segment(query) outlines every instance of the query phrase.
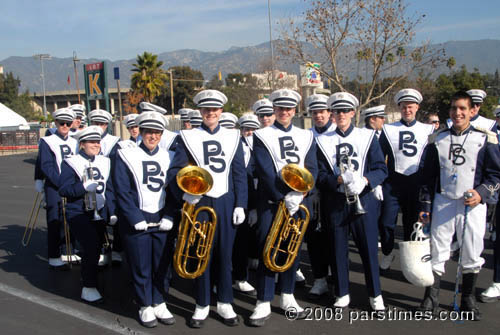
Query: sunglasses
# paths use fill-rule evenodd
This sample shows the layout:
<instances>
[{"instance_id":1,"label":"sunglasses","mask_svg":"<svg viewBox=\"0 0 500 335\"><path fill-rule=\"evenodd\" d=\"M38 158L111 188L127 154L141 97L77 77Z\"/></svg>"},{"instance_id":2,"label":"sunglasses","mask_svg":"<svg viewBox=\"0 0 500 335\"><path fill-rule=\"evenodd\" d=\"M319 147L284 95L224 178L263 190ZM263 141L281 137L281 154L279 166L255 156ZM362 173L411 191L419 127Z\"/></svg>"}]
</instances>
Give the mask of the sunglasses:
<instances>
[{"instance_id":1,"label":"sunglasses","mask_svg":"<svg viewBox=\"0 0 500 335\"><path fill-rule=\"evenodd\" d=\"M57 121L57 123L61 126L66 126L70 127L71 126L73 122L61 121Z\"/></svg>"},{"instance_id":2,"label":"sunglasses","mask_svg":"<svg viewBox=\"0 0 500 335\"><path fill-rule=\"evenodd\" d=\"M441 122L438 120L432 120L431 123L433 124L437 124Z\"/></svg>"},{"instance_id":3,"label":"sunglasses","mask_svg":"<svg viewBox=\"0 0 500 335\"><path fill-rule=\"evenodd\" d=\"M261 118L266 117L270 117L274 114L272 113L267 113L263 114L259 114L258 117Z\"/></svg>"},{"instance_id":4,"label":"sunglasses","mask_svg":"<svg viewBox=\"0 0 500 335\"><path fill-rule=\"evenodd\" d=\"M348 113L351 112L351 109L335 109L334 112L336 114L344 113Z\"/></svg>"}]
</instances>

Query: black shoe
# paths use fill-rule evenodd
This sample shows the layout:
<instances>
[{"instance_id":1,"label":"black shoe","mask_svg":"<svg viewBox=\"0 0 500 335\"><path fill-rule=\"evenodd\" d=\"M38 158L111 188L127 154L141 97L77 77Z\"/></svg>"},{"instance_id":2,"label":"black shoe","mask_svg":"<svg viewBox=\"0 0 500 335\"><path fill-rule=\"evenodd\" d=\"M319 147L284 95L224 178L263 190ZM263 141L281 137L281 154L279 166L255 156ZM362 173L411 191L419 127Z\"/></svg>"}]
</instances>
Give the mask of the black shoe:
<instances>
[{"instance_id":1,"label":"black shoe","mask_svg":"<svg viewBox=\"0 0 500 335\"><path fill-rule=\"evenodd\" d=\"M478 321L482 320L482 314L479 309L475 297L475 287L477 279L478 273L468 273L462 275L462 293L460 311L463 312L468 312L472 314L472 315L467 316L469 320Z\"/></svg>"},{"instance_id":2,"label":"black shoe","mask_svg":"<svg viewBox=\"0 0 500 335\"><path fill-rule=\"evenodd\" d=\"M206 320L199 320L191 318L188 324L189 327L199 329L203 327L204 325L204 321Z\"/></svg>"},{"instance_id":3,"label":"black shoe","mask_svg":"<svg viewBox=\"0 0 500 335\"><path fill-rule=\"evenodd\" d=\"M162 319L163 318L157 318L157 320L161 323L165 325L173 325L177 322L176 321L174 317L170 318L166 318Z\"/></svg>"},{"instance_id":4,"label":"black shoe","mask_svg":"<svg viewBox=\"0 0 500 335\"><path fill-rule=\"evenodd\" d=\"M432 311L433 315L438 315L439 311L439 296L440 284L441 276L437 275L437 273L433 272L434 279L434 283L432 286L426 287L424 298L417 310L424 312Z\"/></svg>"},{"instance_id":5,"label":"black shoe","mask_svg":"<svg viewBox=\"0 0 500 335\"><path fill-rule=\"evenodd\" d=\"M264 326L266 321L271 317L271 314L268 315L262 318L256 319L249 319L248 324L249 326L256 327L260 327Z\"/></svg>"},{"instance_id":6,"label":"black shoe","mask_svg":"<svg viewBox=\"0 0 500 335\"><path fill-rule=\"evenodd\" d=\"M153 320L148 322L143 322L143 321L139 319L141 325L147 328L152 328L156 327L158 323L156 319Z\"/></svg>"},{"instance_id":7,"label":"black shoe","mask_svg":"<svg viewBox=\"0 0 500 335\"><path fill-rule=\"evenodd\" d=\"M232 327L240 325L239 324L239 317L237 316L233 318L223 318L223 323L228 326Z\"/></svg>"},{"instance_id":8,"label":"black shoe","mask_svg":"<svg viewBox=\"0 0 500 335\"><path fill-rule=\"evenodd\" d=\"M100 305L104 304L104 298L101 298L97 300L92 301L86 300L82 298L81 297L81 301L87 304L92 305Z\"/></svg>"},{"instance_id":9,"label":"black shoe","mask_svg":"<svg viewBox=\"0 0 500 335\"><path fill-rule=\"evenodd\" d=\"M69 271L70 269L70 268L69 264L65 264L63 265L57 266L49 265L49 270L58 271Z\"/></svg>"}]
</instances>

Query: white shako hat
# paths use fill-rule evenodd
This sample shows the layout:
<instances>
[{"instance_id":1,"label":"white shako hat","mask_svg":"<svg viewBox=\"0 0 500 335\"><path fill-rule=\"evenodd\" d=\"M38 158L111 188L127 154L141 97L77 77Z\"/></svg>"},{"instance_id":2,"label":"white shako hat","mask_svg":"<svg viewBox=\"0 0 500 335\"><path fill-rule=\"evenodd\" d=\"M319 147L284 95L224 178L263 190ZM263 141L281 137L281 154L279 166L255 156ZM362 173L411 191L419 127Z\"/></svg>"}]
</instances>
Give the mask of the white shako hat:
<instances>
[{"instance_id":1,"label":"white shako hat","mask_svg":"<svg viewBox=\"0 0 500 335\"><path fill-rule=\"evenodd\" d=\"M231 129L235 127L238 120L237 116L232 113L227 112L223 112L220 117L219 120L219 125L223 127Z\"/></svg>"},{"instance_id":2,"label":"white shako hat","mask_svg":"<svg viewBox=\"0 0 500 335\"><path fill-rule=\"evenodd\" d=\"M264 98L257 101L256 101L252 107L252 109L257 115L262 114L269 114L274 113L273 105L271 101L269 100Z\"/></svg>"},{"instance_id":3,"label":"white shako hat","mask_svg":"<svg viewBox=\"0 0 500 335\"><path fill-rule=\"evenodd\" d=\"M72 122L76 116L74 111L68 108L60 108L53 112L52 115L55 120L65 121L68 122Z\"/></svg>"},{"instance_id":4,"label":"white shako hat","mask_svg":"<svg viewBox=\"0 0 500 335\"><path fill-rule=\"evenodd\" d=\"M339 92L332 94L328 99L327 104L329 109L333 110L338 109L348 109L350 110L355 109L359 106L359 102L357 98L353 95L347 92Z\"/></svg>"},{"instance_id":5,"label":"white shako hat","mask_svg":"<svg viewBox=\"0 0 500 335\"><path fill-rule=\"evenodd\" d=\"M386 116L385 109L386 105L378 105L380 106L376 106L365 109L361 112L361 116L365 118L373 116Z\"/></svg>"},{"instance_id":6,"label":"white shako hat","mask_svg":"<svg viewBox=\"0 0 500 335\"><path fill-rule=\"evenodd\" d=\"M154 129L163 131L166 127L167 125L167 121L162 114L161 114L157 112L144 112L140 114L139 114L135 120L139 128L143 128Z\"/></svg>"},{"instance_id":7,"label":"white shako hat","mask_svg":"<svg viewBox=\"0 0 500 335\"><path fill-rule=\"evenodd\" d=\"M227 102L227 98L222 92L215 90L204 90L195 95L193 99L198 108L222 108Z\"/></svg>"},{"instance_id":8,"label":"white shako hat","mask_svg":"<svg viewBox=\"0 0 500 335\"><path fill-rule=\"evenodd\" d=\"M164 108L160 106L148 102L144 102L139 103L139 109L140 113L147 112L157 112L162 114L163 115L167 114L167 110Z\"/></svg>"},{"instance_id":9,"label":"white shako hat","mask_svg":"<svg viewBox=\"0 0 500 335\"><path fill-rule=\"evenodd\" d=\"M245 114L238 119L238 123L241 129L243 127L247 128L258 129L259 129L261 125L260 122L255 114Z\"/></svg>"},{"instance_id":10,"label":"white shako hat","mask_svg":"<svg viewBox=\"0 0 500 335\"><path fill-rule=\"evenodd\" d=\"M189 113L189 120L191 125L196 126L200 126L202 122L202 118L201 114L199 110L191 110Z\"/></svg>"},{"instance_id":11,"label":"white shako hat","mask_svg":"<svg viewBox=\"0 0 500 335\"><path fill-rule=\"evenodd\" d=\"M134 114L130 114L126 115L123 121L123 123L127 128L135 126L137 126L136 119L138 116L138 114L132 113Z\"/></svg>"},{"instance_id":12,"label":"white shako hat","mask_svg":"<svg viewBox=\"0 0 500 335\"><path fill-rule=\"evenodd\" d=\"M85 115L85 113L86 109L84 105L80 104L74 104L68 107L75 112L76 117L79 117L83 119L83 118Z\"/></svg>"},{"instance_id":13,"label":"white shako hat","mask_svg":"<svg viewBox=\"0 0 500 335\"><path fill-rule=\"evenodd\" d=\"M112 119L112 116L108 111L100 109L95 109L89 113L89 119L91 123L93 122L106 123L110 123Z\"/></svg>"},{"instance_id":14,"label":"white shako hat","mask_svg":"<svg viewBox=\"0 0 500 335\"><path fill-rule=\"evenodd\" d=\"M472 89L465 92L470 95L472 99L473 103L478 104L482 104L484 99L485 97L486 99L487 94L486 92L480 89Z\"/></svg>"},{"instance_id":15,"label":"white shako hat","mask_svg":"<svg viewBox=\"0 0 500 335\"><path fill-rule=\"evenodd\" d=\"M300 94L292 90L288 89L280 89L272 92L269 98L273 105L274 106L288 108L295 108L301 100Z\"/></svg>"},{"instance_id":16,"label":"white shako hat","mask_svg":"<svg viewBox=\"0 0 500 335\"><path fill-rule=\"evenodd\" d=\"M85 128L77 133L74 138L80 142L85 141L95 140L100 141L102 137L103 131L101 127L93 125Z\"/></svg>"},{"instance_id":17,"label":"white shako hat","mask_svg":"<svg viewBox=\"0 0 500 335\"><path fill-rule=\"evenodd\" d=\"M423 101L423 98L420 92L414 89L410 88L400 90L394 97L394 102L399 105L399 103L404 102L413 102L419 104Z\"/></svg>"},{"instance_id":18,"label":"white shako hat","mask_svg":"<svg viewBox=\"0 0 500 335\"><path fill-rule=\"evenodd\" d=\"M309 96L306 100L306 107L308 111L321 110L328 109L328 103L327 105L328 100L328 96L321 94L314 94Z\"/></svg>"}]
</instances>

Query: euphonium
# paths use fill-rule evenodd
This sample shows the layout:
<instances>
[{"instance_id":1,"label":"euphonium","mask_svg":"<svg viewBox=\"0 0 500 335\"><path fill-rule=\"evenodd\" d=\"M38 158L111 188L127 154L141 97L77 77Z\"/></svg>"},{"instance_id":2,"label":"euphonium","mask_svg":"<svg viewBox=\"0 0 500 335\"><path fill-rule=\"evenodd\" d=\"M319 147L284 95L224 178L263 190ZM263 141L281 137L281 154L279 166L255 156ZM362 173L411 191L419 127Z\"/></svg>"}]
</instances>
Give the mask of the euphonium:
<instances>
[{"instance_id":1,"label":"euphonium","mask_svg":"<svg viewBox=\"0 0 500 335\"><path fill-rule=\"evenodd\" d=\"M287 270L292 266L299 251L300 246L309 222L310 214L306 206L302 204L298 207L303 210L305 214L305 218L295 218L291 216L285 205L284 201L281 201L279 205L264 247L263 256L264 263L269 270L276 272L283 272ZM307 169L294 164L288 164L282 168L281 173L282 180L291 188L295 191L304 193L310 191L314 185L314 180L312 175Z\"/></svg>"},{"instance_id":2,"label":"euphonium","mask_svg":"<svg viewBox=\"0 0 500 335\"><path fill-rule=\"evenodd\" d=\"M366 212L361 203L358 195L349 195L347 189L344 184L344 189L346 201L349 205L354 204L355 206L353 212L354 215L362 215L366 213ZM347 154L343 154L339 156L339 165L341 174L348 170L354 171L351 160L350 156Z\"/></svg>"},{"instance_id":3,"label":"euphonium","mask_svg":"<svg viewBox=\"0 0 500 335\"><path fill-rule=\"evenodd\" d=\"M202 275L208 264L217 221L217 217L215 212L211 207L205 206L200 207L195 210L195 206L185 201L182 211L182 218L180 223L177 242L174 257L174 267L178 275L183 278L189 279L193 279ZM194 195L203 195L211 190L213 183L213 179L208 171L198 166L186 166L178 172L176 177L178 185L182 191ZM197 221L198 214L203 211L207 211L211 215L212 219L208 221Z\"/></svg>"}]
</instances>

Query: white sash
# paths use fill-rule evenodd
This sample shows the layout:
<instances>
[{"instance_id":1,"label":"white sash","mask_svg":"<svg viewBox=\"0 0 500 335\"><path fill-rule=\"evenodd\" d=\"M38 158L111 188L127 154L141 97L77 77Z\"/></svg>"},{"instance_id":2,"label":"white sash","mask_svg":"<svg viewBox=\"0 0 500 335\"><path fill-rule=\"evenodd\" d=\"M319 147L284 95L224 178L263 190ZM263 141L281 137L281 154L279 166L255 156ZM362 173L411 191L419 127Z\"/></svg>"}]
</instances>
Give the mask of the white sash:
<instances>
[{"instance_id":1,"label":"white sash","mask_svg":"<svg viewBox=\"0 0 500 335\"><path fill-rule=\"evenodd\" d=\"M433 133L434 129L434 126L430 124L424 124L418 121L410 127L407 127L399 121L394 123L384 125L383 130L387 138L394 156L395 172L409 176L417 172L423 151L427 143L429 135Z\"/></svg>"},{"instance_id":2,"label":"white sash","mask_svg":"<svg viewBox=\"0 0 500 335\"><path fill-rule=\"evenodd\" d=\"M160 148L168 151L173 143L178 134L175 133L168 130L164 130L160 140L159 145Z\"/></svg>"},{"instance_id":3,"label":"white sash","mask_svg":"<svg viewBox=\"0 0 500 335\"><path fill-rule=\"evenodd\" d=\"M111 135L108 134L102 138L101 141L101 150L100 154L106 156L104 157L109 157L109 155L114 146L120 139L121 138Z\"/></svg>"},{"instance_id":4,"label":"white sash","mask_svg":"<svg viewBox=\"0 0 500 335\"><path fill-rule=\"evenodd\" d=\"M314 138L318 137L316 136L321 136L321 135L335 131L336 127L337 127L335 123L332 123L328 128L327 130L322 133L318 133L315 127L314 126L311 128L310 129L313 133Z\"/></svg>"},{"instance_id":5,"label":"white sash","mask_svg":"<svg viewBox=\"0 0 500 335\"><path fill-rule=\"evenodd\" d=\"M66 140L61 139L58 135L55 134L48 136L40 138L47 143L50 149L54 153L58 169L59 175L61 171L61 165L63 160L73 155L77 152L77 147L78 143L75 139L69 136Z\"/></svg>"},{"instance_id":6,"label":"white sash","mask_svg":"<svg viewBox=\"0 0 500 335\"><path fill-rule=\"evenodd\" d=\"M196 161L197 166L204 168L211 174L214 183L212 188L206 195L214 198L218 198L229 191L229 175L231 164L239 144L240 138L239 130L233 129L228 129L221 127L216 134L211 134L202 128L197 128L189 130L182 130L180 133L187 149Z\"/></svg>"},{"instance_id":7,"label":"white sash","mask_svg":"<svg viewBox=\"0 0 500 335\"><path fill-rule=\"evenodd\" d=\"M121 149L137 147L139 145L136 142L129 139L127 140L123 140L119 142L118 143L118 144Z\"/></svg>"}]
</instances>

